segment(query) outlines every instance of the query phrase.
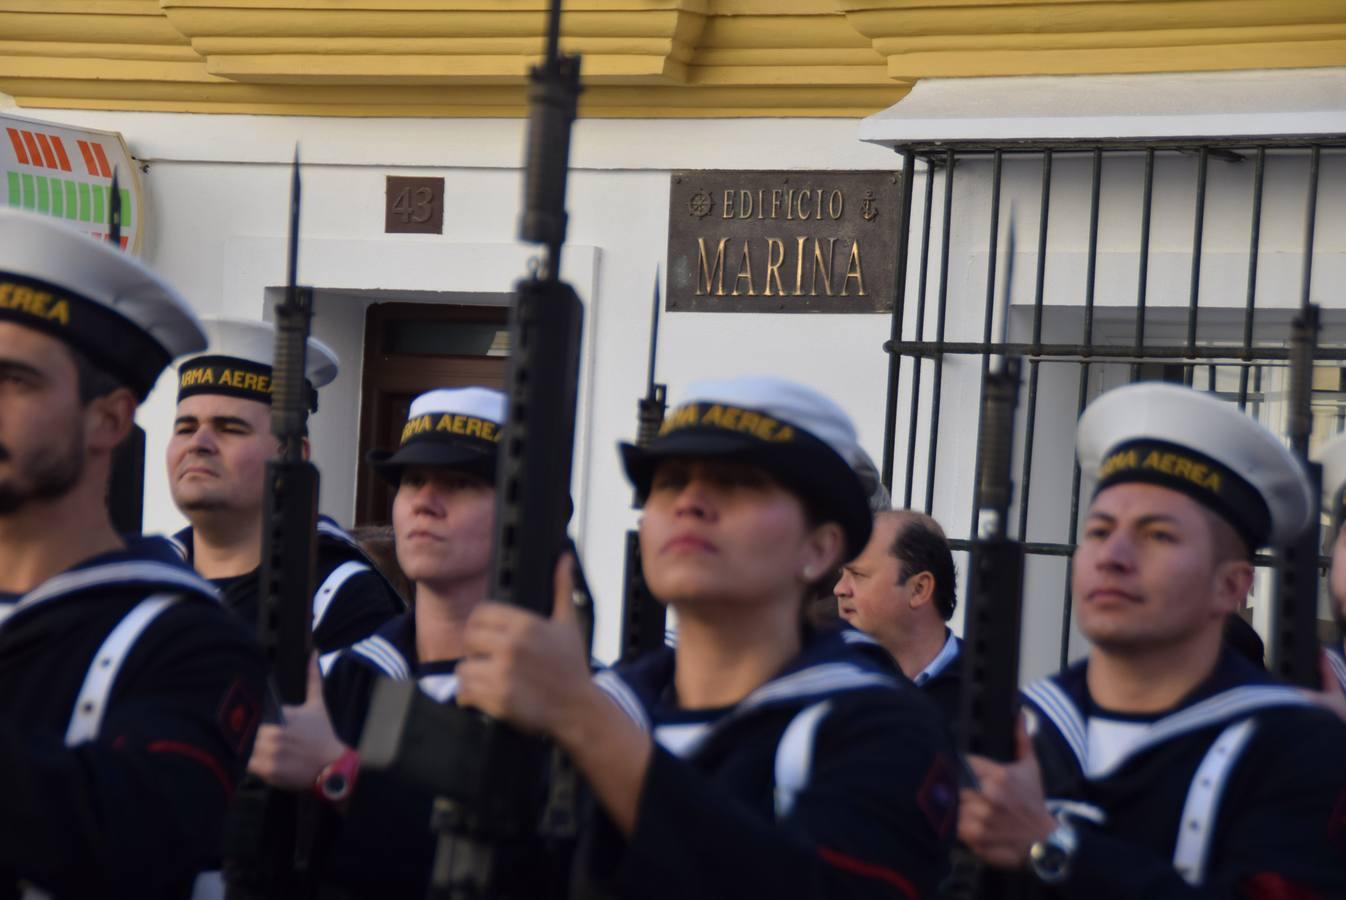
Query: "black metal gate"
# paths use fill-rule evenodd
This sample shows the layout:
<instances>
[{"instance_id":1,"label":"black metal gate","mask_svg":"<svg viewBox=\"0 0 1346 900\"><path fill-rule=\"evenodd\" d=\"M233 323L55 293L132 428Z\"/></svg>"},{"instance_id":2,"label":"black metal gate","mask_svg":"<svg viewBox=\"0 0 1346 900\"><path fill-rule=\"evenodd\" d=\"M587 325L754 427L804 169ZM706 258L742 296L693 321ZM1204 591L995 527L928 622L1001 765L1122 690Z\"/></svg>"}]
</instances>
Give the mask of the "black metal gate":
<instances>
[{"instance_id":1,"label":"black metal gate","mask_svg":"<svg viewBox=\"0 0 1346 900\"><path fill-rule=\"evenodd\" d=\"M1064 574L1055 665L1064 665L1070 652L1069 565L1081 512L1081 474L1073 455L1073 422L1093 395L1112 384L1151 378L1178 381L1220 394L1277 430L1284 431L1277 405L1286 362L1290 317L1310 299L1324 306L1325 327L1315 374L1315 443L1342 429L1346 408L1341 373L1346 363L1346 302L1337 300L1338 264L1346 247L1346 136L1305 138L918 145L898 146L904 173L897 264L897 292L892 319L882 472L897 505L917 508L943 519L950 535L970 534L976 519L967 477L975 461L976 404L965 402L994 355L1015 351L1027 361L1016 461L1017 534L1028 546L1030 574L1037 561L1039 588ZM999 290L1011 218L1021 264L1007 290ZM946 397L950 370L957 367L961 386L954 402ZM1331 264L1315 280L1315 260ZM1041 434L1044 417L1053 423L1048 439ZM967 538L954 538L954 548L967 549Z\"/></svg>"}]
</instances>

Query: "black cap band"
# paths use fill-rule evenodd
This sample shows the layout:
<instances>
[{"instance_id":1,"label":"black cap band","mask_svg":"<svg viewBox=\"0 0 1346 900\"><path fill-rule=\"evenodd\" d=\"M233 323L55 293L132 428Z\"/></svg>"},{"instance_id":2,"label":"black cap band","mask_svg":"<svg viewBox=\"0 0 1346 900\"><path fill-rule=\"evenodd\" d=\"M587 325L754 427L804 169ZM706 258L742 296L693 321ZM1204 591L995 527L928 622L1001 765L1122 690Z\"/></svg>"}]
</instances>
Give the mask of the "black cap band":
<instances>
[{"instance_id":1,"label":"black cap band","mask_svg":"<svg viewBox=\"0 0 1346 900\"><path fill-rule=\"evenodd\" d=\"M503 427L500 423L476 416L446 412L433 412L411 417L403 428L399 448L395 451L374 450L367 454L367 460L379 475L392 484L399 484L403 467L414 465L452 469L481 477L494 483L499 445Z\"/></svg>"},{"instance_id":2,"label":"black cap band","mask_svg":"<svg viewBox=\"0 0 1346 900\"><path fill-rule=\"evenodd\" d=\"M195 395L206 394L222 395L252 400L270 405L272 401L273 371L271 366L240 358L221 355L212 355L193 358L179 368L178 402ZM317 412L317 390L307 379L305 383L309 412Z\"/></svg>"},{"instance_id":3,"label":"black cap band","mask_svg":"<svg viewBox=\"0 0 1346 900\"><path fill-rule=\"evenodd\" d=\"M45 281L9 273L0 273L0 319L36 329L64 341L79 350L100 369L117 378L143 400L152 388L159 375L171 360L171 354L142 328L103 304Z\"/></svg>"},{"instance_id":4,"label":"black cap band","mask_svg":"<svg viewBox=\"0 0 1346 900\"><path fill-rule=\"evenodd\" d=\"M1230 523L1252 549L1263 546L1268 540L1271 530L1270 510L1262 495L1238 473L1212 458L1187 447L1152 439L1140 439L1119 444L1106 454L1099 468L1095 495L1115 484L1127 482L1149 483L1179 491L1207 507Z\"/></svg>"},{"instance_id":5,"label":"black cap band","mask_svg":"<svg viewBox=\"0 0 1346 900\"><path fill-rule=\"evenodd\" d=\"M872 524L868 499L858 476L847 462L830 445L810 433L778 419L764 411L720 403L690 403L672 410L665 419L658 436L646 448L624 443L620 448L625 468L642 503L648 496L655 467L660 460L681 457L717 457L739 460L760 468L801 498L813 513L841 525L847 541L847 559L859 555L868 541Z\"/></svg>"}]
</instances>

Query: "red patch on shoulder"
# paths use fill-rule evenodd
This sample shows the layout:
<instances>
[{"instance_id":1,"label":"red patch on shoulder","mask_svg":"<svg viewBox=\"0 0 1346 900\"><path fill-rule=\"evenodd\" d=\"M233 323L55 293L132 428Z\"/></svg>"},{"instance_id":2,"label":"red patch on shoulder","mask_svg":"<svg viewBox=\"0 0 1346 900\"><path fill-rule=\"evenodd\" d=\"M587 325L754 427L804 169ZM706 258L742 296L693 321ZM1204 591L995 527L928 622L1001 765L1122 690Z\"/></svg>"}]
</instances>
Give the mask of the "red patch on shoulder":
<instances>
[{"instance_id":1,"label":"red patch on shoulder","mask_svg":"<svg viewBox=\"0 0 1346 900\"><path fill-rule=\"evenodd\" d=\"M1307 887L1291 882L1278 873L1262 872L1245 879L1240 887L1239 896L1245 900L1325 900L1325 896Z\"/></svg>"},{"instance_id":2,"label":"red patch on shoulder","mask_svg":"<svg viewBox=\"0 0 1346 900\"><path fill-rule=\"evenodd\" d=\"M958 793L955 768L945 754L941 753L936 755L918 790L916 800L919 808L932 828L941 839L946 837L956 822L956 802Z\"/></svg>"},{"instance_id":3,"label":"red patch on shoulder","mask_svg":"<svg viewBox=\"0 0 1346 900\"><path fill-rule=\"evenodd\" d=\"M252 740L259 721L261 709L258 699L244 680L240 678L235 681L226 693L217 713L217 722L225 738L234 751L241 755L247 750Z\"/></svg>"}]
</instances>

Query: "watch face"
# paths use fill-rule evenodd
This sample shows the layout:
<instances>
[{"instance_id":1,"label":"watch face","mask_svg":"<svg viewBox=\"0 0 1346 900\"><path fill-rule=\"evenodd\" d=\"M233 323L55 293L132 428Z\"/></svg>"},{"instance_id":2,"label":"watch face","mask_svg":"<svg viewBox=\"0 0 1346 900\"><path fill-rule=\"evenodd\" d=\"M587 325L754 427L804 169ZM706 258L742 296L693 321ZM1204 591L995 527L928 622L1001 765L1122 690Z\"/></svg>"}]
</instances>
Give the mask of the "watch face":
<instances>
[{"instance_id":1,"label":"watch face","mask_svg":"<svg viewBox=\"0 0 1346 900\"><path fill-rule=\"evenodd\" d=\"M1046 883L1054 883L1063 880L1068 869L1071 855L1070 850L1059 842L1054 834L1034 845L1030 852L1030 860L1033 871L1039 879Z\"/></svg>"},{"instance_id":2,"label":"watch face","mask_svg":"<svg viewBox=\"0 0 1346 900\"><path fill-rule=\"evenodd\" d=\"M349 787L349 783L347 778L343 773L335 772L330 774L324 779L323 786L323 793L329 800L338 800L343 799Z\"/></svg>"}]
</instances>

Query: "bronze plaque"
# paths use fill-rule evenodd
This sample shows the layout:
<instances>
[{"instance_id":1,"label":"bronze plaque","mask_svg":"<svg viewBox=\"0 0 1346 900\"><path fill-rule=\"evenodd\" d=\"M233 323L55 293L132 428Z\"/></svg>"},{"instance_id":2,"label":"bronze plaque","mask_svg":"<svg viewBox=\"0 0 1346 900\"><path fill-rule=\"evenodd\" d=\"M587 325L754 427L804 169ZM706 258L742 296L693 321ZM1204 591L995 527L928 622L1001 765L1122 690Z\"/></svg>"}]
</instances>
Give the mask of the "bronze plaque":
<instances>
[{"instance_id":1,"label":"bronze plaque","mask_svg":"<svg viewBox=\"0 0 1346 900\"><path fill-rule=\"evenodd\" d=\"M385 216L385 233L442 233L443 223L445 183L443 177L418 177L386 176Z\"/></svg>"},{"instance_id":2,"label":"bronze plaque","mask_svg":"<svg viewBox=\"0 0 1346 900\"><path fill-rule=\"evenodd\" d=\"M675 311L872 313L892 311L900 182L898 173L865 171L742 171L708 170L674 172L671 177L666 309Z\"/></svg>"}]
</instances>

